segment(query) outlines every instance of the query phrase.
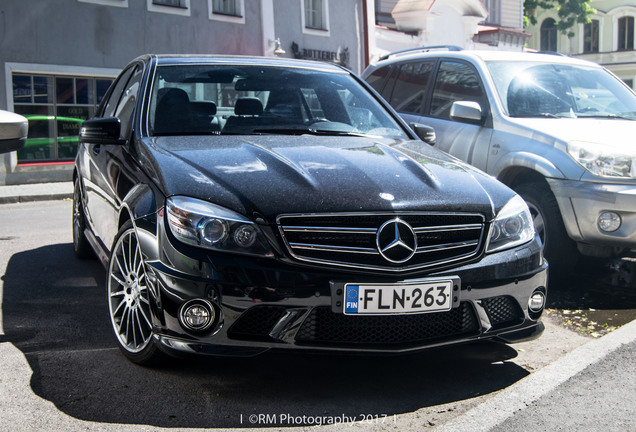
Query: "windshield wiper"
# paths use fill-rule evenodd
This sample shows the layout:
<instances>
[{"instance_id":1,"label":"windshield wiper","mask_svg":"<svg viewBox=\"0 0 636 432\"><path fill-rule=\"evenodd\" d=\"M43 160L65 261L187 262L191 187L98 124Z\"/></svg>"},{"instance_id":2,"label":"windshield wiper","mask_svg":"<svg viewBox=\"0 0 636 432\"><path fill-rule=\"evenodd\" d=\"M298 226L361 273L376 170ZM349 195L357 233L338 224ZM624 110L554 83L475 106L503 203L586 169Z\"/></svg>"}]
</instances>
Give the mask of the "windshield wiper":
<instances>
[{"instance_id":1,"label":"windshield wiper","mask_svg":"<svg viewBox=\"0 0 636 432\"><path fill-rule=\"evenodd\" d=\"M300 135L307 134L321 136L358 136L356 137L369 136L358 132L343 131L333 130L328 130L309 128L263 128L261 129L254 129L252 133L259 134L275 134L296 135Z\"/></svg>"},{"instance_id":2,"label":"windshield wiper","mask_svg":"<svg viewBox=\"0 0 636 432\"><path fill-rule=\"evenodd\" d=\"M611 119L632 120L636 120L636 118L632 117L628 117L620 115L612 114L598 115L580 115L580 114L576 116L579 118L590 118L607 119Z\"/></svg>"},{"instance_id":3,"label":"windshield wiper","mask_svg":"<svg viewBox=\"0 0 636 432\"><path fill-rule=\"evenodd\" d=\"M533 113L531 114L521 114L513 115L510 117L517 118L534 118L538 117L553 118L557 119L560 118L574 118L570 116L568 116L558 115L550 113Z\"/></svg>"}]
</instances>

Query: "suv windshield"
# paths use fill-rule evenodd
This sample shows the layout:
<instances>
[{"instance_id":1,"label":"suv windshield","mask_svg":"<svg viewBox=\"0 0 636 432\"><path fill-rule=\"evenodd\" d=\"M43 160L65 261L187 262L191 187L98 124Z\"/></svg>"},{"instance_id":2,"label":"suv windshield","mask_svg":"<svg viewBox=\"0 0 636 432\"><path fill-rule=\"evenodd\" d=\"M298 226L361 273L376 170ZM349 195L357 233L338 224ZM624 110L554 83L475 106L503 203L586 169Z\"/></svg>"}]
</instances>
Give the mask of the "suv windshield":
<instances>
[{"instance_id":1,"label":"suv windshield","mask_svg":"<svg viewBox=\"0 0 636 432\"><path fill-rule=\"evenodd\" d=\"M580 118L584 117L636 119L636 96L620 81L604 69L572 65L544 63L500 61L496 62L488 62L488 67L496 87L500 99L508 115L512 117L521 117Z\"/></svg>"},{"instance_id":2,"label":"suv windshield","mask_svg":"<svg viewBox=\"0 0 636 432\"><path fill-rule=\"evenodd\" d=\"M367 91L346 72L336 73L310 69L239 65L159 66L153 85L148 120L150 135L237 134L241 135L262 134L367 135L403 139L408 138L403 129Z\"/></svg>"}]
</instances>

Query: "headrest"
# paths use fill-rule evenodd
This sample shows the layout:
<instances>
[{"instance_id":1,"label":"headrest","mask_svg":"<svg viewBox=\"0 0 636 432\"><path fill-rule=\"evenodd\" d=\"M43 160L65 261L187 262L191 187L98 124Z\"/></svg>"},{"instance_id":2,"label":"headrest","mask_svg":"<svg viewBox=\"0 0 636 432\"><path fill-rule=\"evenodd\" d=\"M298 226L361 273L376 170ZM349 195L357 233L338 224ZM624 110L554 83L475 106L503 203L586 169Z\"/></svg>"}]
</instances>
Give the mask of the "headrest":
<instances>
[{"instance_id":1,"label":"headrest","mask_svg":"<svg viewBox=\"0 0 636 432\"><path fill-rule=\"evenodd\" d=\"M253 97L244 97L238 99L235 105L234 109L235 115L261 115L263 112L263 107L262 103L259 98Z\"/></svg>"}]
</instances>

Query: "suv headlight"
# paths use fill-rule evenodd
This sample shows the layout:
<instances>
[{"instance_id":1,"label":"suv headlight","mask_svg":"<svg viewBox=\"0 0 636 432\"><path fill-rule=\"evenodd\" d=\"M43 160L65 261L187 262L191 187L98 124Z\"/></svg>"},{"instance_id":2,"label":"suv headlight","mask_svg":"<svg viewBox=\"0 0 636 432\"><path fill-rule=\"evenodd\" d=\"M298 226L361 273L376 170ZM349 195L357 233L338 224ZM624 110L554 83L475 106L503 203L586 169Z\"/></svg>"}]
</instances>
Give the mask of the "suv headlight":
<instances>
[{"instance_id":1,"label":"suv headlight","mask_svg":"<svg viewBox=\"0 0 636 432\"><path fill-rule=\"evenodd\" d=\"M182 242L191 245L222 252L228 252L272 257L273 254L259 227L254 223L243 216L230 210L208 202L188 197L176 196L167 199L166 206L168 224L173 235Z\"/></svg>"},{"instance_id":2,"label":"suv headlight","mask_svg":"<svg viewBox=\"0 0 636 432\"><path fill-rule=\"evenodd\" d=\"M586 142L574 141L568 143L567 148L568 152L581 166L594 175L603 177L624 178L636 178L636 153L619 152L612 148L599 144Z\"/></svg>"},{"instance_id":3,"label":"suv headlight","mask_svg":"<svg viewBox=\"0 0 636 432\"><path fill-rule=\"evenodd\" d=\"M493 252L517 246L525 243L533 239L535 235L534 226L530 212L526 203L519 195L515 195L500 211L491 225L488 241L486 248L486 252Z\"/></svg>"}]
</instances>

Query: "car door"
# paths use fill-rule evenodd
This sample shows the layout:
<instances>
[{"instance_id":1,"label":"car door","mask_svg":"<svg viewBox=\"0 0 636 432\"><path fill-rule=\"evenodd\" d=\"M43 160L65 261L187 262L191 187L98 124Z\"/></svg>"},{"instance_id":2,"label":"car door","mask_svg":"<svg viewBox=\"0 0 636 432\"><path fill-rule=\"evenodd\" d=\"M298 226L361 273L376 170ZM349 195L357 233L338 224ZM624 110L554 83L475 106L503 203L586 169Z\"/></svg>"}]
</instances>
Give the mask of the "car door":
<instances>
[{"instance_id":1,"label":"car door","mask_svg":"<svg viewBox=\"0 0 636 432\"><path fill-rule=\"evenodd\" d=\"M84 154L87 160L81 165L88 168L83 172L84 186L86 198L86 216L93 232L108 251L116 234L122 195L122 182L129 182L123 173L127 170L126 165L130 163L126 145L109 145L89 144ZM106 100L101 117L119 117L121 126L121 136L127 139L131 138L133 119L138 92L141 81L142 69L141 65L136 65L123 72L118 79L113 90Z\"/></svg>"},{"instance_id":2,"label":"car door","mask_svg":"<svg viewBox=\"0 0 636 432\"><path fill-rule=\"evenodd\" d=\"M436 147L457 157L481 169L486 169L488 154L493 129L487 126L490 114L488 100L481 80L475 69L468 63L453 59L441 59L436 66L435 78L431 79L434 69L433 60L416 64L403 64L394 84L389 103L398 110L408 123L416 122L431 126L435 129L437 138ZM482 110L482 120L477 122L451 120L451 106L458 101L479 103Z\"/></svg>"}]
</instances>

